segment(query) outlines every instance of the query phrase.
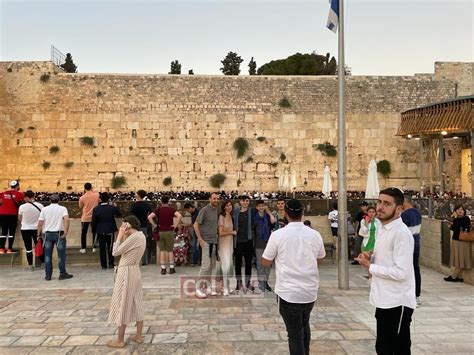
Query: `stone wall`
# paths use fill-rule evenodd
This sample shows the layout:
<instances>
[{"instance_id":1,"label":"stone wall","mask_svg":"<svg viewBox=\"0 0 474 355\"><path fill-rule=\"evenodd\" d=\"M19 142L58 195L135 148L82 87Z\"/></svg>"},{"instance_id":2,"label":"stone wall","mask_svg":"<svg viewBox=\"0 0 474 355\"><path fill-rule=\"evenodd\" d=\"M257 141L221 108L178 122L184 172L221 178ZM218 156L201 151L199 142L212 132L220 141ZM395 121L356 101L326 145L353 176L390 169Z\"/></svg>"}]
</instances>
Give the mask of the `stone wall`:
<instances>
[{"instance_id":1,"label":"stone wall","mask_svg":"<svg viewBox=\"0 0 474 355\"><path fill-rule=\"evenodd\" d=\"M241 189L277 190L279 176L285 168L296 171L298 189L321 190L324 165L330 165L333 179L333 189L337 189L337 158L324 156L312 146L327 141L337 146L337 78L328 76L316 77L249 77L165 75L66 74L59 71L50 62L0 62L0 108L2 163L0 184L6 187L8 179L21 178L23 189L31 188L37 191L81 190L85 181L90 181L99 190L109 190L112 176L123 175L128 181L127 189L163 190L163 178L171 176L173 189L211 189L207 179L216 172L227 175L223 190ZM456 88L455 81L467 82L468 69L449 71L450 63L437 63L437 73L411 76L353 76L347 78L347 189L364 190L369 159L388 159L391 163L393 172L390 179L380 181L382 187L390 184L419 190L417 142L395 137L402 110L454 97ZM237 159L232 144L237 137L245 137L251 143L248 153L241 159ZM80 138L85 136L94 137L94 147L81 145ZM282 109L278 104L285 96L290 102L292 107ZM456 68L472 67L471 63L455 63ZM49 150L53 145L61 148L57 154L50 154ZM51 163L48 169L43 168L43 162ZM280 161L281 152L286 156L286 161ZM72 167L64 167L65 162L73 163ZM461 90L470 90L466 83Z\"/></svg>"}]
</instances>

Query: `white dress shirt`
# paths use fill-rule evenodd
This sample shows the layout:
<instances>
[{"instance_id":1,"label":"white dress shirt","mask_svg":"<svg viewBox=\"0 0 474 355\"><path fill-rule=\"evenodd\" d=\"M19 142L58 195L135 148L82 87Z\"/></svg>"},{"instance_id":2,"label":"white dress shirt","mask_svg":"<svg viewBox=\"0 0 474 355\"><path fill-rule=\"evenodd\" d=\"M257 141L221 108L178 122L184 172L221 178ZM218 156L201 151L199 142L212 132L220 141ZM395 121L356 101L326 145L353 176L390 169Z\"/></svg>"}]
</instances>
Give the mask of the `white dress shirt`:
<instances>
[{"instance_id":1,"label":"white dress shirt","mask_svg":"<svg viewBox=\"0 0 474 355\"><path fill-rule=\"evenodd\" d=\"M413 309L416 307L415 282L413 262L414 242L412 235L408 227L403 223L401 218L398 218L393 221L382 226L377 232L374 252L369 270L372 275L370 298L370 303L378 308L386 309L401 306L405 306Z\"/></svg>"},{"instance_id":2,"label":"white dress shirt","mask_svg":"<svg viewBox=\"0 0 474 355\"><path fill-rule=\"evenodd\" d=\"M288 225L272 233L262 256L266 260L275 260L276 274L276 278L275 293L284 300L291 303L310 303L316 300L319 287L319 277L318 264L317 259L325 258L325 253L324 244L321 235L316 231L305 225L301 222L290 222Z\"/></svg>"}]
</instances>

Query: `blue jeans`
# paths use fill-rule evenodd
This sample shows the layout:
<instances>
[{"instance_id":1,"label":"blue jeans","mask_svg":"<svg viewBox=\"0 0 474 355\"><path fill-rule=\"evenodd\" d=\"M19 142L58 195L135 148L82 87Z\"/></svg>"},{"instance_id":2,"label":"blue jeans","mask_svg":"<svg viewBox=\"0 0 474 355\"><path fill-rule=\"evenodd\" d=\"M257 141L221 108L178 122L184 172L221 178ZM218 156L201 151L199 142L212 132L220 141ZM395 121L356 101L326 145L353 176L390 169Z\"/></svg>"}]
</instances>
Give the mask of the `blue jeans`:
<instances>
[{"instance_id":1,"label":"blue jeans","mask_svg":"<svg viewBox=\"0 0 474 355\"><path fill-rule=\"evenodd\" d=\"M197 237L194 231L192 233L192 264L197 265L199 262L200 251L200 247L198 242Z\"/></svg>"},{"instance_id":2,"label":"blue jeans","mask_svg":"<svg viewBox=\"0 0 474 355\"><path fill-rule=\"evenodd\" d=\"M51 277L52 273L52 254L55 243L56 244L59 262L59 266L60 274L66 273L65 263L66 253L66 238L62 237L63 233L55 232L46 232L45 235L44 249L45 263L45 272L47 276Z\"/></svg>"}]
</instances>

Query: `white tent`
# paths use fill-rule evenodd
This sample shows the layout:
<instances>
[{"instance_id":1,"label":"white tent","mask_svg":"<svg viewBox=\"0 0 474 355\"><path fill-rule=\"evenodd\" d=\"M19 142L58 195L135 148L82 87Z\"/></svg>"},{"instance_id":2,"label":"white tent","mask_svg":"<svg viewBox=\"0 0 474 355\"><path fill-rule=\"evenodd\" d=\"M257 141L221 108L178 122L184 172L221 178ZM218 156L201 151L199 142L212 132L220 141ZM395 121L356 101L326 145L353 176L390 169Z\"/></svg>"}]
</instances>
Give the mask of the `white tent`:
<instances>
[{"instance_id":1,"label":"white tent","mask_svg":"<svg viewBox=\"0 0 474 355\"><path fill-rule=\"evenodd\" d=\"M322 191L323 195L327 198L330 198L330 194L332 190L332 184L331 179L330 170L329 166L326 165L324 169L323 186Z\"/></svg>"},{"instance_id":2,"label":"white tent","mask_svg":"<svg viewBox=\"0 0 474 355\"><path fill-rule=\"evenodd\" d=\"M378 198L380 189L379 187L377 171L377 166L376 161L372 159L369 164L368 169L368 173L366 186L365 193L365 198L369 199L373 199Z\"/></svg>"},{"instance_id":3,"label":"white tent","mask_svg":"<svg viewBox=\"0 0 474 355\"><path fill-rule=\"evenodd\" d=\"M291 191L295 191L297 186L296 176L296 172L293 170L291 174L291 177L289 187Z\"/></svg>"},{"instance_id":4,"label":"white tent","mask_svg":"<svg viewBox=\"0 0 474 355\"><path fill-rule=\"evenodd\" d=\"M288 170L285 170L284 173L282 188L283 191L287 191L288 190L290 185L289 180L289 174Z\"/></svg>"}]
</instances>

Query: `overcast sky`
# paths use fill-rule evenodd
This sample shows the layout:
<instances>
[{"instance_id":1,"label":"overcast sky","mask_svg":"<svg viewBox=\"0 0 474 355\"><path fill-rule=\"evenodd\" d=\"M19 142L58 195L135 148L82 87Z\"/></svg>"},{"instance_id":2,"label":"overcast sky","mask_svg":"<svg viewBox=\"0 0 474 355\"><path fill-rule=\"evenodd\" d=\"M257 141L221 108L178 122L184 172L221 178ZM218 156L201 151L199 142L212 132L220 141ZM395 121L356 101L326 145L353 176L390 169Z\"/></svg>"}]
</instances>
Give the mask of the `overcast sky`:
<instances>
[{"instance_id":1,"label":"overcast sky","mask_svg":"<svg viewBox=\"0 0 474 355\"><path fill-rule=\"evenodd\" d=\"M337 35L325 28L330 4L327 0L247 1L210 0L134 1L40 1L0 0L0 61L49 60L51 43L63 52L71 52L79 72L150 73L168 73L172 59L181 61L183 74L192 68L195 74L220 74L221 61L229 51L236 51L244 60L241 66L242 74L248 74L248 61L253 56L259 66L271 60L284 58L297 52L308 53L315 51L321 54L337 55ZM391 0L346 0L346 63L355 75L395 75L433 72L434 61L473 61L473 2L461 0Z\"/></svg>"}]
</instances>

